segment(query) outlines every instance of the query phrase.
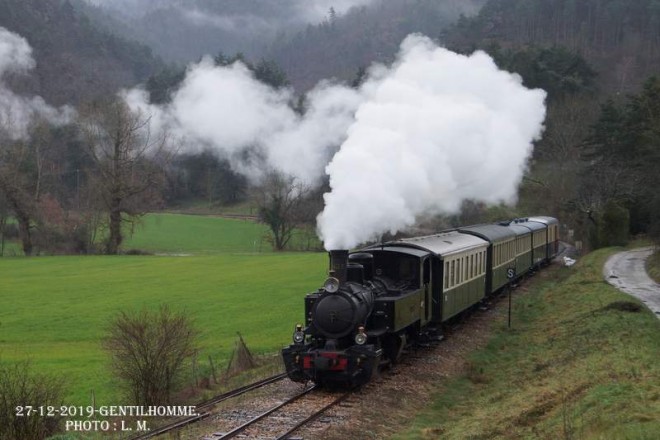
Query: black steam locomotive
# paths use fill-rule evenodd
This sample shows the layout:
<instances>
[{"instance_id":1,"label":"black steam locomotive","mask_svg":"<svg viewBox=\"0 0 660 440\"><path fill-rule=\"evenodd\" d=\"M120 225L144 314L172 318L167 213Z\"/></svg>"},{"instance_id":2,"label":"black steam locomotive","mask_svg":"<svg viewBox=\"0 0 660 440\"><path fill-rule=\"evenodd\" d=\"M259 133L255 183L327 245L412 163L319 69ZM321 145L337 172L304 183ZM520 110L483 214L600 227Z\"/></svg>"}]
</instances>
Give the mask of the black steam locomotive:
<instances>
[{"instance_id":1,"label":"black steam locomotive","mask_svg":"<svg viewBox=\"0 0 660 440\"><path fill-rule=\"evenodd\" d=\"M371 246L349 254L346 250L330 251L330 276L318 291L308 294L305 299L305 325L296 325L292 344L284 349L282 353L288 376L299 383L309 381L332 386L355 386L369 382L381 363L397 361L408 343L438 335L442 324L501 289L507 284L552 259L558 253L558 221L551 217L533 217L495 224L468 226L429 236L398 240Z\"/></svg>"}]
</instances>

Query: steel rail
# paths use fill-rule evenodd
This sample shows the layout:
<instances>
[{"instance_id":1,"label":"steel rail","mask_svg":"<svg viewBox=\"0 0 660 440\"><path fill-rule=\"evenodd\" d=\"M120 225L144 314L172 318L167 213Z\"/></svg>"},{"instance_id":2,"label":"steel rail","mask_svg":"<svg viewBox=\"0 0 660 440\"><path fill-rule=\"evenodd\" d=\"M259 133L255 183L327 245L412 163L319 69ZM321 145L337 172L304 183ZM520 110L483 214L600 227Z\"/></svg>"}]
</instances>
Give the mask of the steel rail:
<instances>
[{"instance_id":1,"label":"steel rail","mask_svg":"<svg viewBox=\"0 0 660 440\"><path fill-rule=\"evenodd\" d=\"M348 392L335 400L314 413L300 422L290 429L285 433L279 436L276 440L287 440L289 436L304 426L314 421L331 408L337 405L345 400L350 396L351 396L352 392Z\"/></svg>"},{"instance_id":2,"label":"steel rail","mask_svg":"<svg viewBox=\"0 0 660 440\"><path fill-rule=\"evenodd\" d=\"M318 386L314 385L309 388L301 392L281 403L259 415L228 432L218 438L218 440L223 440L232 438L241 433L250 427L271 414L288 405L296 401L305 395L317 388Z\"/></svg>"},{"instance_id":3,"label":"steel rail","mask_svg":"<svg viewBox=\"0 0 660 440\"><path fill-rule=\"evenodd\" d=\"M260 388L264 386L284 379L287 377L287 373L280 373L280 374L246 385L227 392L197 404L196 408L205 408L245 393L252 390Z\"/></svg>"}]
</instances>

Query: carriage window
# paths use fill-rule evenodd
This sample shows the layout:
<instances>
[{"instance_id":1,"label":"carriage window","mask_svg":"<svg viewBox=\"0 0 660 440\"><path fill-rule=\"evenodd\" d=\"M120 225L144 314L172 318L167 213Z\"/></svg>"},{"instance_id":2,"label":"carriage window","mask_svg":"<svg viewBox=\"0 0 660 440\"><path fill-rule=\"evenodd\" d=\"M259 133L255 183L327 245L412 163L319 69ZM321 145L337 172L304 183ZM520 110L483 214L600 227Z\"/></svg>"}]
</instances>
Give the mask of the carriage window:
<instances>
[{"instance_id":1,"label":"carriage window","mask_svg":"<svg viewBox=\"0 0 660 440\"><path fill-rule=\"evenodd\" d=\"M452 260L451 263L451 269L450 273L451 273L450 285L453 286L455 285L455 260Z\"/></svg>"},{"instance_id":2,"label":"carriage window","mask_svg":"<svg viewBox=\"0 0 660 440\"><path fill-rule=\"evenodd\" d=\"M445 266L445 275L446 287L449 287L449 282L450 272L449 268L450 263L446 261Z\"/></svg>"},{"instance_id":3,"label":"carriage window","mask_svg":"<svg viewBox=\"0 0 660 440\"><path fill-rule=\"evenodd\" d=\"M458 261L458 271L457 282L460 283L463 281L462 269L463 267L463 259L461 256Z\"/></svg>"}]
</instances>

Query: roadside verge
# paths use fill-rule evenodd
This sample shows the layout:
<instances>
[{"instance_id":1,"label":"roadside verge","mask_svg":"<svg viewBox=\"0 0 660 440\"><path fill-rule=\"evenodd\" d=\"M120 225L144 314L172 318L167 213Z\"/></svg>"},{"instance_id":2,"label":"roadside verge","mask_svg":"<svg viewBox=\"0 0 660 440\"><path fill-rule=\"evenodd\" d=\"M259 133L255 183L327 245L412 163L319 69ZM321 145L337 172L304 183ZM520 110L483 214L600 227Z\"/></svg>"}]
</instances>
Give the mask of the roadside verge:
<instances>
[{"instance_id":1,"label":"roadside verge","mask_svg":"<svg viewBox=\"0 0 660 440\"><path fill-rule=\"evenodd\" d=\"M502 310L492 338L486 347L472 354L464 374L439 383L432 404L416 416L410 427L401 432L395 439L533 438L594 439L660 439L660 321L638 301L608 285L602 278L602 266L614 250L604 249L586 256L572 268L553 267L541 273L514 295L513 329L506 329L506 310Z\"/></svg>"}]
</instances>

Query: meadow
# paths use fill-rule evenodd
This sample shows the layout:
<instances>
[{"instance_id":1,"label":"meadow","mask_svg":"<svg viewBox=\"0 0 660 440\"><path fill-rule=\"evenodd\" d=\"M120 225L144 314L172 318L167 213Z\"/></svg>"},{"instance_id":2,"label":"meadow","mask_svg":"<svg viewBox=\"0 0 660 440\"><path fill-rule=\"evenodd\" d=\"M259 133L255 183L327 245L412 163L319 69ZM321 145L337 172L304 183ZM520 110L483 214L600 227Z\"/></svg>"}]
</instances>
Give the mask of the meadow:
<instances>
[{"instance_id":1,"label":"meadow","mask_svg":"<svg viewBox=\"0 0 660 440\"><path fill-rule=\"evenodd\" d=\"M439 384L433 404L415 418L410 427L394 438L399 439L477 439L544 438L579 439L658 439L660 433L660 321L637 300L616 290L602 279L602 265L614 249L603 249L588 255L572 268L555 267L539 273L527 287L515 295L512 329L507 329L505 313L501 317L491 340L485 348L472 353L464 375Z\"/></svg>"},{"instance_id":2,"label":"meadow","mask_svg":"<svg viewBox=\"0 0 660 440\"><path fill-rule=\"evenodd\" d=\"M134 249L157 253L201 254L236 253L255 253L272 252L269 230L266 226L251 220L234 219L211 216L160 213L146 215L132 232L128 230L122 247L126 250ZM292 238L291 247L297 249L320 248L320 243L312 231L297 230Z\"/></svg>"},{"instance_id":3,"label":"meadow","mask_svg":"<svg viewBox=\"0 0 660 440\"><path fill-rule=\"evenodd\" d=\"M201 364L208 364L209 355L219 367L226 363L233 350L237 331L242 334L249 348L255 353L274 353L289 342L295 323L303 320L303 298L306 293L316 289L325 275L327 260L325 253L252 253L253 237L260 234L261 225L246 221L199 217L159 215L153 217L154 227L148 222L126 243L126 248L137 247L143 250L173 255L0 258L0 271L3 281L0 287L0 362L29 359L34 369L65 376L70 386L66 404L90 404L93 391L97 404L121 404L119 391L108 370L108 358L100 345L110 319L120 310L156 309L163 303L177 311L182 310L192 317L201 331L199 359Z\"/></svg>"}]
</instances>

